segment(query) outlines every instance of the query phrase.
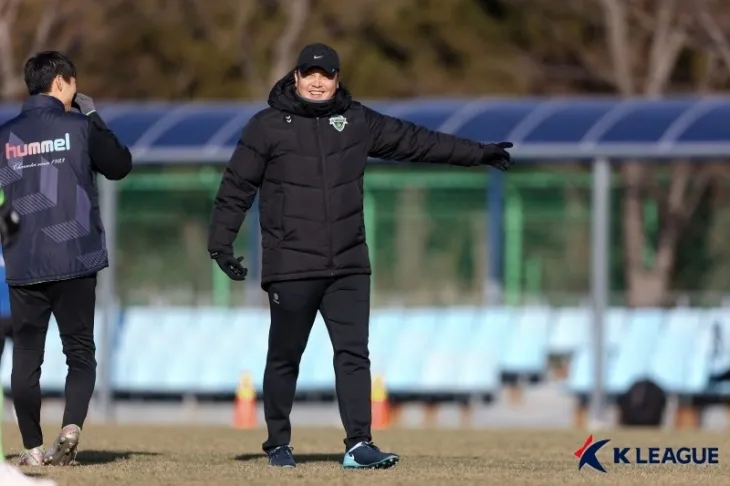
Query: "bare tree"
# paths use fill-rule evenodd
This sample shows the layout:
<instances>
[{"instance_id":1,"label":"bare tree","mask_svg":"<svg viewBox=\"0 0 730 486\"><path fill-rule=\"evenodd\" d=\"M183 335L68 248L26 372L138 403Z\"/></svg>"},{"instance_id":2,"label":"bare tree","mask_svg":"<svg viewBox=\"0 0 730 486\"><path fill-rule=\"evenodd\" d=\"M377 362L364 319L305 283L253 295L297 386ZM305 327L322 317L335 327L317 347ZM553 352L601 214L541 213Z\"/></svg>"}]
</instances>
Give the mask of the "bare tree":
<instances>
[{"instance_id":1,"label":"bare tree","mask_svg":"<svg viewBox=\"0 0 730 486\"><path fill-rule=\"evenodd\" d=\"M13 99L18 97L24 90L21 55L28 57L47 43L51 32L60 15L59 0L47 0L40 2L24 2L20 0L0 0L0 96L4 99ZM33 15L26 12L20 13L23 7L28 7L30 3L35 3L41 10L39 14ZM30 47L27 51L18 52L14 46L18 44L16 41L19 36L31 42L21 42L21 45Z\"/></svg>"},{"instance_id":2,"label":"bare tree","mask_svg":"<svg viewBox=\"0 0 730 486\"><path fill-rule=\"evenodd\" d=\"M716 67L718 58L730 67L730 50L719 20L728 9L720 3L709 0L688 2L681 0L571 0L557 3L548 0L540 3L546 15L559 13L581 23L584 29L565 29L566 21L553 23L551 35L568 51L574 53L588 72L623 96L661 97L672 87L680 56L688 51L702 53L707 59L705 74L696 80L698 88L708 90L717 71ZM667 304L675 267L677 248L683 231L711 183L713 169L704 165L692 165L684 160L670 164L669 188L661 189L656 170L634 159L621 162L620 168L624 191L622 213L624 260L628 305L651 306ZM644 205L652 199L660 210L660 228L652 262L644 262L644 250L651 246L645 232Z\"/></svg>"},{"instance_id":3,"label":"bare tree","mask_svg":"<svg viewBox=\"0 0 730 486\"><path fill-rule=\"evenodd\" d=\"M297 43L307 22L310 11L310 0L281 0L280 4L283 8L285 12L286 23L282 33L279 37L278 41L274 50L274 56L270 72L269 81L272 85L292 69L294 58L298 49Z\"/></svg>"}]
</instances>

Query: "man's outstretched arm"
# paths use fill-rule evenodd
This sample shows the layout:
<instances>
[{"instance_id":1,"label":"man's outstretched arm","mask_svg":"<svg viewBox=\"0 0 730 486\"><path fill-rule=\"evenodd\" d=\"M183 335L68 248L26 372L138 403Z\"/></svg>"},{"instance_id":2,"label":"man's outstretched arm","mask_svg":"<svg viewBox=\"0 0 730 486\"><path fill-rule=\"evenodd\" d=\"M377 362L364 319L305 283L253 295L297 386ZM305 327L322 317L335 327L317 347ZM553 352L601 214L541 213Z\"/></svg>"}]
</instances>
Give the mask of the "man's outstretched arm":
<instances>
[{"instance_id":1,"label":"man's outstretched arm","mask_svg":"<svg viewBox=\"0 0 730 486\"><path fill-rule=\"evenodd\" d=\"M383 159L393 160L449 164L463 166L491 165L503 170L508 169L513 163L509 154L505 149L512 147L512 143L486 144L427 129L404 120L384 115L366 107L363 107L371 138L370 156Z\"/></svg>"}]
</instances>

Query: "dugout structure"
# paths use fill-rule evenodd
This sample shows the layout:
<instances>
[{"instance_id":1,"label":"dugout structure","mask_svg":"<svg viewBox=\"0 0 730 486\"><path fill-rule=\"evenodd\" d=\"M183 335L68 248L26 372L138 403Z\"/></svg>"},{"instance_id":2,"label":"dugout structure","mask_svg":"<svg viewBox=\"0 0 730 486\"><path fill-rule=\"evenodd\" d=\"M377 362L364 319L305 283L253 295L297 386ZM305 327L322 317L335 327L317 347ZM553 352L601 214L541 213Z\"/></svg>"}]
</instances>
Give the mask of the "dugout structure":
<instances>
[{"instance_id":1,"label":"dugout structure","mask_svg":"<svg viewBox=\"0 0 730 486\"><path fill-rule=\"evenodd\" d=\"M593 310L593 344L596 351L603 349L604 312L608 303L611 236L611 165L626 159L640 159L646 163L666 161L677 157L690 158L697 162L727 158L730 152L730 98L666 99L665 100L590 98L520 99L443 99L364 102L375 109L393 116L401 117L430 128L485 142L508 140L516 144L513 153L520 162L553 165L576 162L590 167L592 176L591 229L591 268L590 285ZM100 179L103 212L112 262L116 262L116 244L121 227L117 224L118 188L126 184L152 188L177 187L187 184L215 187L220 171L180 172L173 170L144 171L143 167L155 168L220 166L227 161L247 120L266 105L259 103L224 102L220 103L99 103L99 111L110 127L132 150L135 158L135 173L120 186ZM472 173L470 181L459 183L483 185L488 231L484 293L486 303L501 303L505 296L505 276L509 278L511 265L520 265L519 253L510 257L505 244L511 214L520 214L510 209L504 174L490 170L488 176ZM102 272L100 293L105 319L101 349L110 349L113 344L112 328L118 315L117 268ZM604 408L602 352L595 352L593 406L593 418L602 419ZM99 392L105 404L110 404L109 353L104 353L100 373ZM256 248L258 241L254 213L247 231L253 281L257 274ZM375 210L372 185L368 185L365 205L369 239L373 238ZM214 294L221 304L226 302L229 289L221 275L215 278ZM0 119L7 120L18 113L18 105L2 105L0 109ZM387 177L379 182L387 185Z\"/></svg>"}]
</instances>

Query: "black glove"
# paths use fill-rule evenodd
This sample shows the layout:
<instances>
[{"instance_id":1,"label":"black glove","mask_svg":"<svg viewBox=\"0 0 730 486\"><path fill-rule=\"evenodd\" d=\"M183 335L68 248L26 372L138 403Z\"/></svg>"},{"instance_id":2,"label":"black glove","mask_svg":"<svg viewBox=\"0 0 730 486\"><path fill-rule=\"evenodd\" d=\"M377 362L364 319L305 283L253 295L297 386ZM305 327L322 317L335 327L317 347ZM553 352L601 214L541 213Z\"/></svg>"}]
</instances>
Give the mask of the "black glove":
<instances>
[{"instance_id":1,"label":"black glove","mask_svg":"<svg viewBox=\"0 0 730 486\"><path fill-rule=\"evenodd\" d=\"M509 142L502 142L495 144L486 144L484 147L484 153L480 164L492 166L503 171L508 170L514 163L509 153L504 149L512 148L513 144Z\"/></svg>"},{"instance_id":2,"label":"black glove","mask_svg":"<svg viewBox=\"0 0 730 486\"><path fill-rule=\"evenodd\" d=\"M18 214L6 201L0 207L0 239L2 240L2 244L6 246L12 243L17 235L19 228L20 219Z\"/></svg>"},{"instance_id":3,"label":"black glove","mask_svg":"<svg viewBox=\"0 0 730 486\"><path fill-rule=\"evenodd\" d=\"M210 255L216 262L222 270L229 278L235 281L241 281L245 280L248 270L241 265L242 257L235 258L232 254L226 254L214 253Z\"/></svg>"},{"instance_id":4,"label":"black glove","mask_svg":"<svg viewBox=\"0 0 730 486\"><path fill-rule=\"evenodd\" d=\"M94 103L92 98L86 95L77 92L74 97L72 104L72 108L77 108L83 115L88 115L96 111Z\"/></svg>"}]
</instances>

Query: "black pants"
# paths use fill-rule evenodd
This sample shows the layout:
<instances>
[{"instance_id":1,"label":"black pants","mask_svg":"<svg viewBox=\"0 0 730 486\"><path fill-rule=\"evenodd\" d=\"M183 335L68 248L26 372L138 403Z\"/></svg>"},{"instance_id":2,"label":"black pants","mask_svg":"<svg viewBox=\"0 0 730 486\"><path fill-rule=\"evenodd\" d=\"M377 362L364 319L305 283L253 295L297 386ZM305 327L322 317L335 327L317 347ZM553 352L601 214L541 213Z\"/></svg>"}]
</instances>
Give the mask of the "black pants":
<instances>
[{"instance_id":1,"label":"black pants","mask_svg":"<svg viewBox=\"0 0 730 486\"><path fill-rule=\"evenodd\" d=\"M291 435L290 413L293 405L300 361L318 310L324 318L334 349L334 365L336 377L336 390L341 418L346 432L345 444L349 448L361 441L371 441L371 377L368 345L370 302L370 275L353 275L337 278L280 282L272 284L268 289L271 317L267 358L263 386L265 416L268 430L268 439L263 445L264 451L290 443Z\"/></svg>"},{"instance_id":2,"label":"black pants","mask_svg":"<svg viewBox=\"0 0 730 486\"><path fill-rule=\"evenodd\" d=\"M39 382L44 355L45 342L51 313L56 317L68 369L65 390L66 403L62 426L73 424L83 427L96 381L96 367L94 333L94 320L96 276L94 276L23 286L10 287L10 300L13 325L13 362L11 380L12 396L24 445L28 449L42 445L43 439L40 423L41 393Z\"/></svg>"}]
</instances>

